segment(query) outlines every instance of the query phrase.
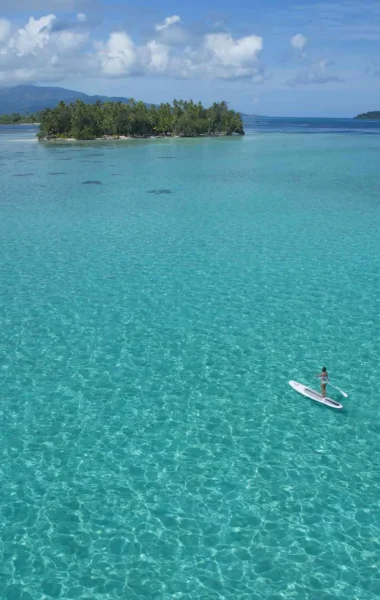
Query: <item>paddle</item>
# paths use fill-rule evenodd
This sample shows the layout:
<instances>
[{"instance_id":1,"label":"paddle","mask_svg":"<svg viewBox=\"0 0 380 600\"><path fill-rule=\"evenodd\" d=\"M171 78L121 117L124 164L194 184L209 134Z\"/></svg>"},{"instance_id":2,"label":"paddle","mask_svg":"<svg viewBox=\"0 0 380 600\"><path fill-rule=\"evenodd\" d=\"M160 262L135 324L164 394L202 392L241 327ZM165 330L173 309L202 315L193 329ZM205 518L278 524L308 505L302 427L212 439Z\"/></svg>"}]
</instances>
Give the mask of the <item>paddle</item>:
<instances>
[{"instance_id":1,"label":"paddle","mask_svg":"<svg viewBox=\"0 0 380 600\"><path fill-rule=\"evenodd\" d=\"M348 397L348 394L336 386L332 384L328 381L327 384L334 388L338 391L346 398Z\"/></svg>"}]
</instances>

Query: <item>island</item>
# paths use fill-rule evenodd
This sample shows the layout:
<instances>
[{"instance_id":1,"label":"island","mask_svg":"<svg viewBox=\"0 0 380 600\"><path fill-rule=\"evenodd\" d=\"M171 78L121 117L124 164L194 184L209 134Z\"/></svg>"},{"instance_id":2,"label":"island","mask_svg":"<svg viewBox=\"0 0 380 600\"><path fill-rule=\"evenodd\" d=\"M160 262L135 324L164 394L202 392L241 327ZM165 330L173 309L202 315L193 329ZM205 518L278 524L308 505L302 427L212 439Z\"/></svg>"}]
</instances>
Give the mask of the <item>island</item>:
<instances>
[{"instance_id":1,"label":"island","mask_svg":"<svg viewBox=\"0 0 380 600\"><path fill-rule=\"evenodd\" d=\"M4 114L0 115L0 125L12 125L33 124L39 124L40 122L41 114L38 112L32 114L22 115L16 112L11 114Z\"/></svg>"},{"instance_id":2,"label":"island","mask_svg":"<svg viewBox=\"0 0 380 600\"><path fill-rule=\"evenodd\" d=\"M130 99L128 103L107 101L98 101L93 104L87 104L80 100L67 104L62 101L53 109L47 108L40 113L40 128L38 134L39 141L62 140L68 139L81 140L88 140L114 138L140 138L174 136L183 137L244 135L243 123L241 114L229 109L226 102L214 103L210 108L204 108L200 102L196 103L192 101L174 100L172 104L149 105Z\"/></svg>"},{"instance_id":3,"label":"island","mask_svg":"<svg viewBox=\"0 0 380 600\"><path fill-rule=\"evenodd\" d=\"M369 112L360 114L355 117L355 119L361 119L376 120L380 120L380 111L371 111Z\"/></svg>"}]
</instances>

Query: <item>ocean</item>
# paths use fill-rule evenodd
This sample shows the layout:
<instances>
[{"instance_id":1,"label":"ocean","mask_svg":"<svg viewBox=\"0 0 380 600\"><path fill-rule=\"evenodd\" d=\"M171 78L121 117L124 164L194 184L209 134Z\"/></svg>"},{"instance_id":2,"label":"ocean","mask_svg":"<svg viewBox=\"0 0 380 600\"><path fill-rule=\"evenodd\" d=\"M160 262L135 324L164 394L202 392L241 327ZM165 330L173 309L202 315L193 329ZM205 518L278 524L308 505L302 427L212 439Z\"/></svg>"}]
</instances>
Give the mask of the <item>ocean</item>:
<instances>
[{"instance_id":1,"label":"ocean","mask_svg":"<svg viewBox=\"0 0 380 600\"><path fill-rule=\"evenodd\" d=\"M248 133L304 133L308 134L313 133L336 133L350 135L356 134L360 135L369 134L380 134L380 120L360 120L344 118L293 118L271 117L251 117L247 116L243 118L245 130Z\"/></svg>"},{"instance_id":2,"label":"ocean","mask_svg":"<svg viewBox=\"0 0 380 600\"><path fill-rule=\"evenodd\" d=\"M120 598L131 600L376 600L380 594L380 470L378 465L380 424L378 389L379 344L380 212L379 189L380 123L346 120L261 118L247 121L245 138L149 140L117 142L37 143L33 127L0 128L0 362L1 384L0 429L0 596L7 600L112 600ZM350 394L346 400L330 387L329 395L344 404L344 411L334 411L297 394L287 383L292 379L318 388L317 374L326 365L332 382Z\"/></svg>"}]
</instances>

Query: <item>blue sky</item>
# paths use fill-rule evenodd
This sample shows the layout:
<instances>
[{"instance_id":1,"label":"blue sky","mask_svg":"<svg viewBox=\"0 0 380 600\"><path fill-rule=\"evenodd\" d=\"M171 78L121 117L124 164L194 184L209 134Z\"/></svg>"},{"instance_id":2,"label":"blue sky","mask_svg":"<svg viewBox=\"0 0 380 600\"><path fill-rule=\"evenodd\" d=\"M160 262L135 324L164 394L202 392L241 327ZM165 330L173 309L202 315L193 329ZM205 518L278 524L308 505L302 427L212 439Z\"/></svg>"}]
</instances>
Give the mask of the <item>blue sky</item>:
<instances>
[{"instance_id":1,"label":"blue sky","mask_svg":"<svg viewBox=\"0 0 380 600\"><path fill-rule=\"evenodd\" d=\"M194 0L187 2L132 0L0 0L0 86L31 83L62 86L92 94L120 95L152 102L170 101L174 98L201 100L205 103L225 99L233 108L250 113L290 116L352 116L362 111L380 109L380 0L317 1L295 0L237 1Z\"/></svg>"}]
</instances>

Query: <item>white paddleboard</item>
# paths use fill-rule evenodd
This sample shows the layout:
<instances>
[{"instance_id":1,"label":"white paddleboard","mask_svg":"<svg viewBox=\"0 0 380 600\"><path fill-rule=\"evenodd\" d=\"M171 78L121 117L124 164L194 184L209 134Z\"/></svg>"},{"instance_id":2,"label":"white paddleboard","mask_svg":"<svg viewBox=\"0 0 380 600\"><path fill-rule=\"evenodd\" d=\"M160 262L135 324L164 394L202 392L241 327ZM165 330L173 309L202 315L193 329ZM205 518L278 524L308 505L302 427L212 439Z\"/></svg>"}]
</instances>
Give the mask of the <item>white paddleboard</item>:
<instances>
[{"instance_id":1,"label":"white paddleboard","mask_svg":"<svg viewBox=\"0 0 380 600\"><path fill-rule=\"evenodd\" d=\"M327 397L323 398L321 394L310 388L300 383L293 381L289 381L290 386L301 394L313 400L330 407L336 409L343 409L343 405Z\"/></svg>"}]
</instances>

